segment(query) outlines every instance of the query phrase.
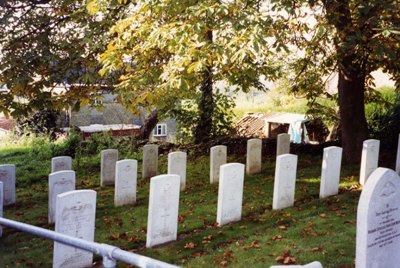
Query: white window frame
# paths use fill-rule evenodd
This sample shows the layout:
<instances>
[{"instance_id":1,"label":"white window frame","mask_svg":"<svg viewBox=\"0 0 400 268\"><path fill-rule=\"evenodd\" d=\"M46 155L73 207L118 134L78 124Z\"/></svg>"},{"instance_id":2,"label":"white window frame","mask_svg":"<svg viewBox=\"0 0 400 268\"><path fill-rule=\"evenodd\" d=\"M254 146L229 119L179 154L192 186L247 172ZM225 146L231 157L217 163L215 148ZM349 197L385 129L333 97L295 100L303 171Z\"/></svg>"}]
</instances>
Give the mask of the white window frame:
<instances>
[{"instance_id":1,"label":"white window frame","mask_svg":"<svg viewBox=\"0 0 400 268\"><path fill-rule=\"evenodd\" d=\"M163 137L167 136L167 124L163 123L158 123L160 124L157 124L155 128L153 130L153 136L156 137Z\"/></svg>"}]
</instances>

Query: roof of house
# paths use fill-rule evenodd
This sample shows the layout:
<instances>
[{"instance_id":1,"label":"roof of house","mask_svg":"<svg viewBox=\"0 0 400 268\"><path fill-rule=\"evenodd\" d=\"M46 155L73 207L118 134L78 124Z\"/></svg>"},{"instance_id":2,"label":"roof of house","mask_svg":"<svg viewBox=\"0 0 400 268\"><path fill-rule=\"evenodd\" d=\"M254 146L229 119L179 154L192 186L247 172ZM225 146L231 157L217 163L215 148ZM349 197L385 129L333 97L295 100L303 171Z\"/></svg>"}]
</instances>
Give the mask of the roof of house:
<instances>
[{"instance_id":1,"label":"roof of house","mask_svg":"<svg viewBox=\"0 0 400 268\"><path fill-rule=\"evenodd\" d=\"M306 119L304 114L300 114L281 112L270 112L266 113L247 113L235 124L236 131L239 136L248 137L260 137L264 136L263 130L266 122L272 123L285 124L289 124L299 120L302 121L306 120Z\"/></svg>"},{"instance_id":2,"label":"roof of house","mask_svg":"<svg viewBox=\"0 0 400 268\"><path fill-rule=\"evenodd\" d=\"M12 119L8 119L4 117L0 117L0 128L7 131L12 130L14 126L14 120Z\"/></svg>"},{"instance_id":3,"label":"roof of house","mask_svg":"<svg viewBox=\"0 0 400 268\"><path fill-rule=\"evenodd\" d=\"M119 130L136 129L140 129L140 127L139 125L129 124L118 124L106 125L98 124L95 124L87 126L82 126L78 127L81 132L91 133L98 132Z\"/></svg>"}]
</instances>

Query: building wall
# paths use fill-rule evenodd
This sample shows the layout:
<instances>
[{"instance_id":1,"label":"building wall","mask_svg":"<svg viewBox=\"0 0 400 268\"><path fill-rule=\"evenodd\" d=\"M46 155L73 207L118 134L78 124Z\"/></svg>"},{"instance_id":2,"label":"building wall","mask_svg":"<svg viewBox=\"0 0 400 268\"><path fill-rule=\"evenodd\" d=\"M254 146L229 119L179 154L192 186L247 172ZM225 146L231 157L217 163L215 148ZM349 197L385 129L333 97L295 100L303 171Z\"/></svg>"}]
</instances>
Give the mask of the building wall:
<instances>
[{"instance_id":1,"label":"building wall","mask_svg":"<svg viewBox=\"0 0 400 268\"><path fill-rule=\"evenodd\" d=\"M166 124L167 128L166 132L166 136L154 136L153 133L151 134L149 140L152 142L158 141L163 142L175 143L176 142L177 126L176 120L171 118L169 118L159 122L158 124Z\"/></svg>"}]
</instances>

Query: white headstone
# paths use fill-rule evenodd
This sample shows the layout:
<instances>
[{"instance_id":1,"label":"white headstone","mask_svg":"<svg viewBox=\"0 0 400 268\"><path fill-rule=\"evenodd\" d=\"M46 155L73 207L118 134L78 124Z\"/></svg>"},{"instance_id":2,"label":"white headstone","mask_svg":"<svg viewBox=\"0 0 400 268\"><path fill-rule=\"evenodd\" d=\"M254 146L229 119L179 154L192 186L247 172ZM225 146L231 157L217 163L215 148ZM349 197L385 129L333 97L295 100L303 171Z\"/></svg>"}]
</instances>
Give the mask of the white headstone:
<instances>
[{"instance_id":1,"label":"white headstone","mask_svg":"<svg viewBox=\"0 0 400 268\"><path fill-rule=\"evenodd\" d=\"M392 170L384 168L377 168L370 176L361 194L358 205L357 217L356 246L356 268L399 267L400 261L400 254L398 254L400 246L400 178L398 174Z\"/></svg>"},{"instance_id":2,"label":"white headstone","mask_svg":"<svg viewBox=\"0 0 400 268\"><path fill-rule=\"evenodd\" d=\"M289 154L290 152L290 135L287 133L282 133L277 135L277 146L276 155L278 156L284 154Z\"/></svg>"},{"instance_id":3,"label":"white headstone","mask_svg":"<svg viewBox=\"0 0 400 268\"><path fill-rule=\"evenodd\" d=\"M186 174L187 158L187 154L184 152L172 152L168 154L168 174L175 174L180 176L181 183L180 185L180 189L181 191L185 190L186 184Z\"/></svg>"},{"instance_id":4,"label":"white headstone","mask_svg":"<svg viewBox=\"0 0 400 268\"><path fill-rule=\"evenodd\" d=\"M3 186L3 182L0 181L0 217L3 217L3 197L4 199L3 194L4 189ZM2 227L0 224L0 237L2 237Z\"/></svg>"},{"instance_id":5,"label":"white headstone","mask_svg":"<svg viewBox=\"0 0 400 268\"><path fill-rule=\"evenodd\" d=\"M242 207L243 192L244 178L244 165L239 163L228 163L230 164L225 164L220 167L220 175L218 195L217 222L219 226L232 222L238 221L241 219Z\"/></svg>"},{"instance_id":6,"label":"white headstone","mask_svg":"<svg viewBox=\"0 0 400 268\"><path fill-rule=\"evenodd\" d=\"M324 148L322 167L321 179L320 190L320 198L324 198L330 196L338 194L340 175L341 164L342 154L342 148L334 146Z\"/></svg>"},{"instance_id":7,"label":"white headstone","mask_svg":"<svg viewBox=\"0 0 400 268\"><path fill-rule=\"evenodd\" d=\"M364 186L366 182L371 173L378 167L379 154L380 140L370 139L363 142L362 157L361 161L360 174L360 184Z\"/></svg>"},{"instance_id":8,"label":"white headstone","mask_svg":"<svg viewBox=\"0 0 400 268\"><path fill-rule=\"evenodd\" d=\"M56 157L52 158L51 163L51 173L64 170L72 170L72 158L69 156L59 156L61 157Z\"/></svg>"},{"instance_id":9,"label":"white headstone","mask_svg":"<svg viewBox=\"0 0 400 268\"><path fill-rule=\"evenodd\" d=\"M210 183L214 183L219 181L219 179L220 173L219 175L221 165L226 164L227 160L227 147L223 145L219 145L217 146L211 147L210 152Z\"/></svg>"},{"instance_id":10,"label":"white headstone","mask_svg":"<svg viewBox=\"0 0 400 268\"><path fill-rule=\"evenodd\" d=\"M400 133L399 136L398 143L397 152L396 161L396 165L395 169L398 174L400 174Z\"/></svg>"},{"instance_id":11,"label":"white headstone","mask_svg":"<svg viewBox=\"0 0 400 268\"><path fill-rule=\"evenodd\" d=\"M56 203L57 195L66 192L75 190L76 184L75 172L71 170L67 170L63 171L60 171L49 174L49 180L48 185L49 189L48 196L48 223L55 223L55 215Z\"/></svg>"},{"instance_id":12,"label":"white headstone","mask_svg":"<svg viewBox=\"0 0 400 268\"><path fill-rule=\"evenodd\" d=\"M179 209L180 179L178 175L171 174L173 175L160 175L151 178L150 185L149 210L148 213L147 235L146 246L148 248L171 241L177 240L178 213Z\"/></svg>"},{"instance_id":13,"label":"white headstone","mask_svg":"<svg viewBox=\"0 0 400 268\"><path fill-rule=\"evenodd\" d=\"M115 183L116 163L118 160L118 150L116 149L107 149L101 151L101 186L110 185L114 185Z\"/></svg>"},{"instance_id":14,"label":"white headstone","mask_svg":"<svg viewBox=\"0 0 400 268\"><path fill-rule=\"evenodd\" d=\"M115 186L114 205L119 206L131 204L135 204L136 200L137 178L137 160L126 159L128 160L122 160L116 162L116 177Z\"/></svg>"},{"instance_id":15,"label":"white headstone","mask_svg":"<svg viewBox=\"0 0 400 268\"><path fill-rule=\"evenodd\" d=\"M251 139L247 141L247 147L246 168L246 173L247 175L256 174L261 172L261 168L262 148L262 140L260 139Z\"/></svg>"},{"instance_id":16,"label":"white headstone","mask_svg":"<svg viewBox=\"0 0 400 268\"><path fill-rule=\"evenodd\" d=\"M96 206L96 192L92 190L77 190L57 195L56 210L56 214L55 231L67 235L90 241L94 241L95 220ZM93 257L93 253L88 252L56 242L54 244L53 267L66 267L71 268L92 267Z\"/></svg>"},{"instance_id":17,"label":"white headstone","mask_svg":"<svg viewBox=\"0 0 400 268\"><path fill-rule=\"evenodd\" d=\"M273 203L273 209L281 209L294 206L295 185L296 179L297 159L297 155L289 154L285 154L277 157L276 164L274 184Z\"/></svg>"},{"instance_id":18,"label":"white headstone","mask_svg":"<svg viewBox=\"0 0 400 268\"><path fill-rule=\"evenodd\" d=\"M16 185L15 187L16 181L16 166L12 164L6 164L4 165L0 165L0 181L4 183L3 184L4 196L3 194L4 201L3 205L5 206L16 203Z\"/></svg>"},{"instance_id":19,"label":"white headstone","mask_svg":"<svg viewBox=\"0 0 400 268\"><path fill-rule=\"evenodd\" d=\"M142 178L150 178L157 175L158 163L158 145L152 144L145 144L143 148L143 155L142 174Z\"/></svg>"},{"instance_id":20,"label":"white headstone","mask_svg":"<svg viewBox=\"0 0 400 268\"><path fill-rule=\"evenodd\" d=\"M320 262L316 261L305 265L284 265L270 266L270 268L323 268L322 264Z\"/></svg>"}]
</instances>

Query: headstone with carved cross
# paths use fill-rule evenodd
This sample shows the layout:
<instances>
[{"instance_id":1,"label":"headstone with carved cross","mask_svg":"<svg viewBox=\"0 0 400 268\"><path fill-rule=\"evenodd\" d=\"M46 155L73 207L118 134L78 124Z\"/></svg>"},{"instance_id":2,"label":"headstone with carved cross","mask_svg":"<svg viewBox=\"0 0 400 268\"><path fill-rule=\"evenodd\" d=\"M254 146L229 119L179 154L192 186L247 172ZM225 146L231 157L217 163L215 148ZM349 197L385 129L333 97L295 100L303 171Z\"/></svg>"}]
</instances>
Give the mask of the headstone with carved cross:
<instances>
[{"instance_id":1,"label":"headstone with carved cross","mask_svg":"<svg viewBox=\"0 0 400 268\"><path fill-rule=\"evenodd\" d=\"M60 194L57 196L56 209L55 231L66 235L90 241L94 241L95 220L96 206L96 192L92 190L76 190ZM71 268L88 267L92 267L93 259L93 253L78 249L58 242L54 242L53 268L66 267Z\"/></svg>"},{"instance_id":2,"label":"headstone with carved cross","mask_svg":"<svg viewBox=\"0 0 400 268\"><path fill-rule=\"evenodd\" d=\"M72 170L72 158L69 156L58 156L60 157L55 157L51 159L51 173L64 170Z\"/></svg>"},{"instance_id":3,"label":"headstone with carved cross","mask_svg":"<svg viewBox=\"0 0 400 268\"><path fill-rule=\"evenodd\" d=\"M158 163L158 145L154 144L147 144L143 146L143 152L142 173L142 178L150 178L157 175Z\"/></svg>"},{"instance_id":4,"label":"headstone with carved cross","mask_svg":"<svg viewBox=\"0 0 400 268\"><path fill-rule=\"evenodd\" d=\"M227 147L223 145L219 145L217 146L211 147L210 152L210 183L214 183L219 181L220 173L219 175L220 170L220 166L227 163Z\"/></svg>"},{"instance_id":5,"label":"headstone with carved cross","mask_svg":"<svg viewBox=\"0 0 400 268\"><path fill-rule=\"evenodd\" d=\"M116 163L118 160L118 150L116 149L107 149L101 151L101 186L112 185L116 184L115 183Z\"/></svg>"},{"instance_id":6,"label":"headstone with carved cross","mask_svg":"<svg viewBox=\"0 0 400 268\"><path fill-rule=\"evenodd\" d=\"M338 194L340 177L341 162L342 156L342 148L334 146L324 148L322 167L320 189L320 195L319 193L320 198L324 198L330 196Z\"/></svg>"},{"instance_id":7,"label":"headstone with carved cross","mask_svg":"<svg viewBox=\"0 0 400 268\"><path fill-rule=\"evenodd\" d=\"M359 180L361 185L365 185L366 182L371 173L378 167L379 154L380 140L370 139L363 142L362 156L361 160L360 171L360 176Z\"/></svg>"},{"instance_id":8,"label":"headstone with carved cross","mask_svg":"<svg viewBox=\"0 0 400 268\"><path fill-rule=\"evenodd\" d=\"M256 174L261 172L262 154L262 140L260 139L251 139L247 141L247 147L246 168L246 174L249 175Z\"/></svg>"},{"instance_id":9,"label":"headstone with carved cross","mask_svg":"<svg viewBox=\"0 0 400 268\"><path fill-rule=\"evenodd\" d=\"M48 195L48 221L50 224L55 222L55 215L56 203L57 195L66 192L75 190L76 184L75 172L71 170L63 170L65 171L60 171L49 174L48 190L49 188Z\"/></svg>"},{"instance_id":10,"label":"headstone with carved cross","mask_svg":"<svg viewBox=\"0 0 400 268\"><path fill-rule=\"evenodd\" d=\"M116 161L116 179L115 184L114 205L119 206L131 204L135 204L136 200L137 178L137 160L127 159L126 160Z\"/></svg>"},{"instance_id":11,"label":"headstone with carved cross","mask_svg":"<svg viewBox=\"0 0 400 268\"><path fill-rule=\"evenodd\" d=\"M3 164L5 165L0 165L0 181L3 182L3 188L4 192L3 197L3 205L5 206L13 204L16 202L16 166L12 164Z\"/></svg>"},{"instance_id":12,"label":"headstone with carved cross","mask_svg":"<svg viewBox=\"0 0 400 268\"><path fill-rule=\"evenodd\" d=\"M294 206L295 185L296 179L297 159L297 155L289 154L284 154L277 157L276 164L274 184L273 201L273 209L281 209Z\"/></svg>"},{"instance_id":13,"label":"headstone with carved cross","mask_svg":"<svg viewBox=\"0 0 400 268\"><path fill-rule=\"evenodd\" d=\"M180 183L180 179L179 175L171 174L166 175L160 175L151 178L150 185L149 207L148 214L147 234L146 247L150 248L157 245L176 240L177 238L178 215L179 207Z\"/></svg>"},{"instance_id":14,"label":"headstone with carved cross","mask_svg":"<svg viewBox=\"0 0 400 268\"><path fill-rule=\"evenodd\" d=\"M187 158L187 154L184 152L172 152L168 154L168 174L175 174L180 176L181 183L180 187L181 191L185 190L186 184L186 174Z\"/></svg>"},{"instance_id":15,"label":"headstone with carved cross","mask_svg":"<svg viewBox=\"0 0 400 268\"><path fill-rule=\"evenodd\" d=\"M290 152L290 135L287 133L282 133L277 135L277 146L276 155L278 156L284 154L289 154Z\"/></svg>"},{"instance_id":16,"label":"headstone with carved cross","mask_svg":"<svg viewBox=\"0 0 400 268\"><path fill-rule=\"evenodd\" d=\"M232 222L238 221L241 219L242 207L243 192L244 178L244 171L245 165L238 163L228 163L230 164L225 164L220 167L220 176L218 192L217 222L219 226Z\"/></svg>"}]
</instances>

